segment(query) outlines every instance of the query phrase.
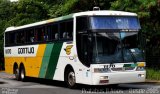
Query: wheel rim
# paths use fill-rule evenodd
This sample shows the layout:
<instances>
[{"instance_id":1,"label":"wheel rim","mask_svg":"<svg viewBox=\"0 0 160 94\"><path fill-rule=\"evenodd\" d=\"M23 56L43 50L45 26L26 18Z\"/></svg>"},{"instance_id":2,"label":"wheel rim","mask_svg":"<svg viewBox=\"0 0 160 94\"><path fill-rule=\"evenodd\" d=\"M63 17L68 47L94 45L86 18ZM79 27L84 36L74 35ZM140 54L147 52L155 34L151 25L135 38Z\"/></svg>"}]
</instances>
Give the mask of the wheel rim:
<instances>
[{"instance_id":1,"label":"wheel rim","mask_svg":"<svg viewBox=\"0 0 160 94\"><path fill-rule=\"evenodd\" d=\"M24 77L24 70L22 68L21 73L21 78L23 81Z\"/></svg>"},{"instance_id":2,"label":"wheel rim","mask_svg":"<svg viewBox=\"0 0 160 94\"><path fill-rule=\"evenodd\" d=\"M74 86L75 84L75 76L74 72L70 72L68 75L68 83L70 86Z\"/></svg>"}]
</instances>

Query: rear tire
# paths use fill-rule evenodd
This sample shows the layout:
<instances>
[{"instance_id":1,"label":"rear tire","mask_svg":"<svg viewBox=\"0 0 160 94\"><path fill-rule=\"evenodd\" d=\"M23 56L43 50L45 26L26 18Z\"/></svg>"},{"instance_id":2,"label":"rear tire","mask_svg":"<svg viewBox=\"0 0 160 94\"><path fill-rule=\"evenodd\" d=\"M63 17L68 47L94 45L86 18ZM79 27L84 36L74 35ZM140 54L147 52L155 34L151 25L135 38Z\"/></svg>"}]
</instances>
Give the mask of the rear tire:
<instances>
[{"instance_id":1,"label":"rear tire","mask_svg":"<svg viewBox=\"0 0 160 94\"><path fill-rule=\"evenodd\" d=\"M21 81L25 81L26 80L25 69L26 68L22 67L20 69L20 79Z\"/></svg>"},{"instance_id":2,"label":"rear tire","mask_svg":"<svg viewBox=\"0 0 160 94\"><path fill-rule=\"evenodd\" d=\"M76 81L75 72L72 70L68 70L66 74L65 81L66 82L68 87L72 89L75 88L76 88Z\"/></svg>"},{"instance_id":3,"label":"rear tire","mask_svg":"<svg viewBox=\"0 0 160 94\"><path fill-rule=\"evenodd\" d=\"M20 75L18 67L15 67L14 69L15 79L19 81L20 79Z\"/></svg>"}]
</instances>

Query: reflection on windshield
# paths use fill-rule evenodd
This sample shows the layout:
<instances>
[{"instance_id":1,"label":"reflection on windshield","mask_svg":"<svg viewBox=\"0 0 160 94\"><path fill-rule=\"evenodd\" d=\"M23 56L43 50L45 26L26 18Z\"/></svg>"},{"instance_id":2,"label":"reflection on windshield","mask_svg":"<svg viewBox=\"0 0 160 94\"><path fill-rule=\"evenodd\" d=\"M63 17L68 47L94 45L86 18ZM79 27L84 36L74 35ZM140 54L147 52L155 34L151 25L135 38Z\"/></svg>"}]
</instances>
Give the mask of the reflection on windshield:
<instances>
[{"instance_id":1,"label":"reflection on windshield","mask_svg":"<svg viewBox=\"0 0 160 94\"><path fill-rule=\"evenodd\" d=\"M143 56L142 52L143 54L142 49L141 51L138 47L137 34L133 32L134 33L124 33L124 37L122 37L122 42L124 50L123 54L124 52L124 58L125 62L129 62L134 61L135 62L140 61L144 61L142 54ZM130 55L132 57L129 57L129 55L127 54L132 54Z\"/></svg>"},{"instance_id":2,"label":"reflection on windshield","mask_svg":"<svg viewBox=\"0 0 160 94\"><path fill-rule=\"evenodd\" d=\"M104 17L100 16L102 17L98 16L93 16L95 17L91 17L91 28L94 29L125 29L134 30L138 30L140 29L140 25L138 20L137 17L127 17L129 16L123 17L113 17L115 16L111 17L112 16L108 17L106 17L102 16Z\"/></svg>"},{"instance_id":3,"label":"reflection on windshield","mask_svg":"<svg viewBox=\"0 0 160 94\"><path fill-rule=\"evenodd\" d=\"M134 62L143 61L142 52L138 47L137 39L137 35L138 34L129 32L130 33L125 32L121 33L119 32L115 32L117 33L94 33L93 36L92 41L93 39L93 57L92 59L94 63L115 63L130 62Z\"/></svg>"},{"instance_id":4,"label":"reflection on windshield","mask_svg":"<svg viewBox=\"0 0 160 94\"><path fill-rule=\"evenodd\" d=\"M122 57L121 50L120 52L121 47L120 42L120 38L119 33L95 33L93 37L93 61L98 63L99 61L99 63L106 62L123 62Z\"/></svg>"}]
</instances>

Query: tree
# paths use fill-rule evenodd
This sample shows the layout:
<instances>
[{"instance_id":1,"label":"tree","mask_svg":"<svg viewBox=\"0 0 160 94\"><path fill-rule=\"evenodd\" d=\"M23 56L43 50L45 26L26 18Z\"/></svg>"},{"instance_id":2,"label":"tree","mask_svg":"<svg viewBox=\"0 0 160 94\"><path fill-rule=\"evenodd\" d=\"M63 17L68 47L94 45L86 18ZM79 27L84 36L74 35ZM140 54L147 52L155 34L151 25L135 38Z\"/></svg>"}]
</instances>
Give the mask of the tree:
<instances>
[{"instance_id":1,"label":"tree","mask_svg":"<svg viewBox=\"0 0 160 94\"><path fill-rule=\"evenodd\" d=\"M49 11L49 16L52 17L56 17L66 15L71 13L75 10L73 8L76 3L78 0L59 0L61 1L57 1L57 3L52 6Z\"/></svg>"},{"instance_id":2,"label":"tree","mask_svg":"<svg viewBox=\"0 0 160 94\"><path fill-rule=\"evenodd\" d=\"M16 13L14 18L9 21L9 23L10 23L17 26L18 25L22 25L26 24L31 23L45 19L49 18L48 17L48 11L46 6L43 2L39 2L39 0L35 1L37 0L19 0L19 1L15 7L14 9L16 10Z\"/></svg>"},{"instance_id":3,"label":"tree","mask_svg":"<svg viewBox=\"0 0 160 94\"><path fill-rule=\"evenodd\" d=\"M159 55L160 57L160 0L122 0L117 0L111 3L111 9L127 11L132 12L134 12L138 14L138 16L140 19L142 30L142 32L144 32L146 36L146 43L147 41L146 48L146 53L147 65L155 67L158 65L154 63L158 62L156 63L160 62ZM155 57L158 57L158 58L155 59ZM153 57L154 57L154 58L150 58Z\"/></svg>"},{"instance_id":4,"label":"tree","mask_svg":"<svg viewBox=\"0 0 160 94\"><path fill-rule=\"evenodd\" d=\"M3 53L3 33L7 27L14 26L18 26L31 23L46 19L48 19L49 18L48 13L48 6L44 3L40 1L42 0L20 0L17 2L10 2L10 0L0 0L0 54Z\"/></svg>"},{"instance_id":5,"label":"tree","mask_svg":"<svg viewBox=\"0 0 160 94\"><path fill-rule=\"evenodd\" d=\"M52 17L56 17L69 14L72 13L84 11L93 10L93 7L97 6L101 8L103 10L105 9L106 10L110 8L111 4L110 2L115 0L55 0L55 4L53 4L49 11L49 16Z\"/></svg>"}]
</instances>

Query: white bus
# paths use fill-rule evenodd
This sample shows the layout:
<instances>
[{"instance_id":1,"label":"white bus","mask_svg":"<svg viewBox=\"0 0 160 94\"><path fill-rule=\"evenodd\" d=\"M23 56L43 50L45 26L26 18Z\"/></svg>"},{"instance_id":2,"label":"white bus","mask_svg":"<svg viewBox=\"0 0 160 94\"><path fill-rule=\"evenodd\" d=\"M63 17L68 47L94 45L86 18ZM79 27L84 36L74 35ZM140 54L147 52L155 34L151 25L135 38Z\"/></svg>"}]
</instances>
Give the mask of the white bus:
<instances>
[{"instance_id":1,"label":"white bus","mask_svg":"<svg viewBox=\"0 0 160 94\"><path fill-rule=\"evenodd\" d=\"M44 21L34 23L22 26L14 27L10 27L6 29L5 34L4 48L5 64L5 68L7 73L15 74L17 80L21 80L24 81L26 77L31 77L49 79L61 81L65 81L71 89L78 83L90 85L104 85L125 83L144 82L146 75L145 66L145 62L143 56L143 52L140 48L139 41L137 35L140 29L141 29L137 14L128 12L116 11L109 11L105 10L103 11L89 11L76 13L61 17Z\"/></svg>"}]
</instances>

